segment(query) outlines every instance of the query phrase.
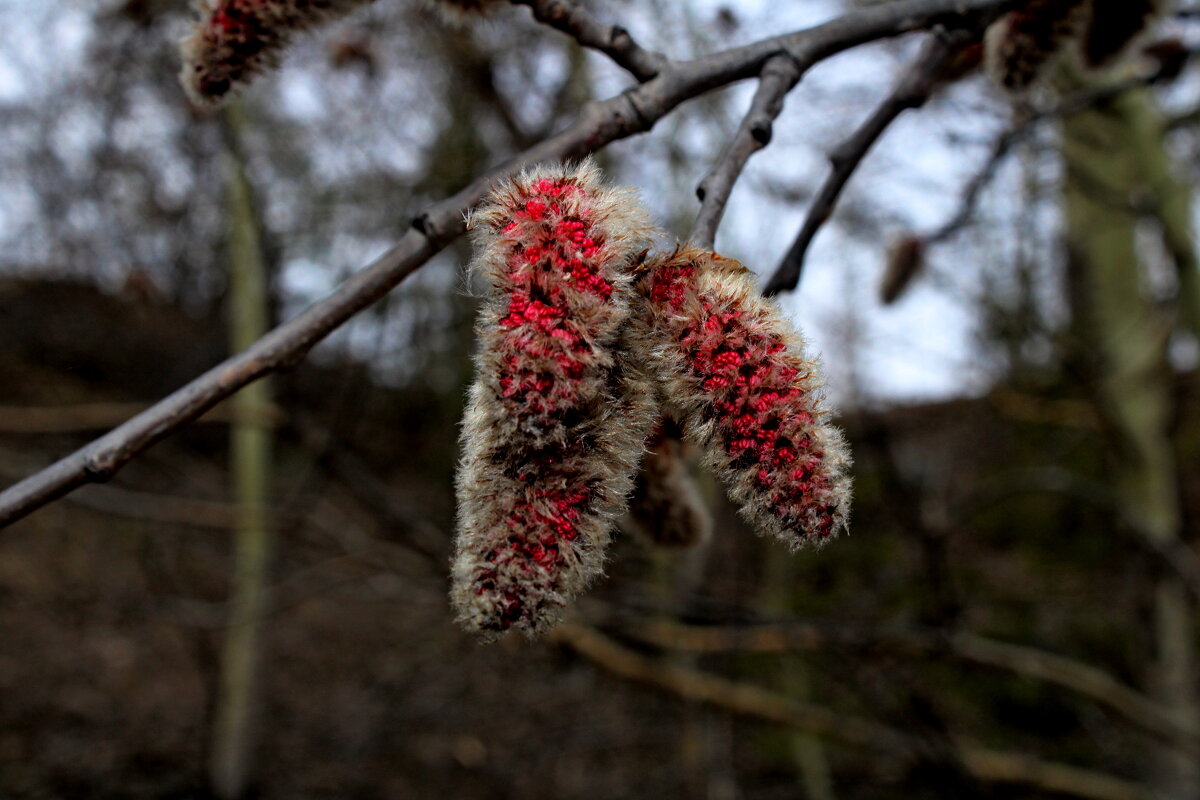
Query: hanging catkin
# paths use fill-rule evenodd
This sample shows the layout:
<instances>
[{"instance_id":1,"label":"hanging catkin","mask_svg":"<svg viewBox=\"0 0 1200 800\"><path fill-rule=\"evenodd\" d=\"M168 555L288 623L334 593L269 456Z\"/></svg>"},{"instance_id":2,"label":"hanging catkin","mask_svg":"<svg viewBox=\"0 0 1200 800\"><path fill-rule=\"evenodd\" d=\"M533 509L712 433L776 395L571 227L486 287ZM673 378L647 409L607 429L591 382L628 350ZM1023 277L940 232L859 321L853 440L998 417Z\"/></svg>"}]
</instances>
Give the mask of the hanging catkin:
<instances>
[{"instance_id":1,"label":"hanging catkin","mask_svg":"<svg viewBox=\"0 0 1200 800\"><path fill-rule=\"evenodd\" d=\"M190 34L180 44L183 61L180 79L190 98L200 106L214 105L261 73L276 66L281 54L297 33L313 27L330 18L343 15L374 0L214 0L198 0L199 18Z\"/></svg>"},{"instance_id":2,"label":"hanging catkin","mask_svg":"<svg viewBox=\"0 0 1200 800\"><path fill-rule=\"evenodd\" d=\"M648 379L619 341L630 314L632 266L649 245L651 228L639 203L629 191L605 187L590 161L576 168L544 167L499 186L471 221L476 252L473 270L487 282L487 294L477 324L476 376L461 429L462 457L457 478L458 530L452 573L452 601L460 621L468 628L493 635L513 628L536 634L557 620L566 604L601 572L614 518L620 515L656 412Z\"/></svg>"},{"instance_id":3,"label":"hanging catkin","mask_svg":"<svg viewBox=\"0 0 1200 800\"><path fill-rule=\"evenodd\" d=\"M851 492L850 461L840 432L829 423L822 403L816 363L805 354L802 342L773 303L760 297L747 270L739 263L706 250L684 248L649 264L637 285L641 299L632 334L633 347L646 359L666 398L667 411L682 422L687 439L700 448L709 467L722 478L734 503L761 532L769 532L792 547L823 543L847 525Z\"/></svg>"},{"instance_id":4,"label":"hanging catkin","mask_svg":"<svg viewBox=\"0 0 1200 800\"><path fill-rule=\"evenodd\" d=\"M298 34L369 4L375 0L197 0L199 18L191 31L180 43L183 64L180 75L181 82L193 102L202 107L217 105L232 93L247 85L258 75L276 67L283 52ZM483 13L491 7L499 4L501 0L437 0L429 4L432 9L460 20Z\"/></svg>"}]
</instances>

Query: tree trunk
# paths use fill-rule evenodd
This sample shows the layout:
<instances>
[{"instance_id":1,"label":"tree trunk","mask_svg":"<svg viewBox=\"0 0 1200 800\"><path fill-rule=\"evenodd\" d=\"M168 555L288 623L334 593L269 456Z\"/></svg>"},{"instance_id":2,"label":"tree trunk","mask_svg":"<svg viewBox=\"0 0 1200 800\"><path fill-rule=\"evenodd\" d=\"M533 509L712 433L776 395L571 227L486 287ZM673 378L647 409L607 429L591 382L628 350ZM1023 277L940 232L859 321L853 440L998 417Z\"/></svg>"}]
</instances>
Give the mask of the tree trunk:
<instances>
[{"instance_id":1,"label":"tree trunk","mask_svg":"<svg viewBox=\"0 0 1200 800\"><path fill-rule=\"evenodd\" d=\"M764 572L761 605L770 615L785 619L791 617L793 612L793 594L797 589L797 563L794 556L773 542L762 542ZM808 800L836 800L832 775L824 747L819 737L805 732L788 733L791 754L803 791L800 796ZM796 701L807 702L812 700L807 666L799 653L791 653L777 657L777 684L781 693Z\"/></svg>"},{"instance_id":2,"label":"tree trunk","mask_svg":"<svg viewBox=\"0 0 1200 800\"><path fill-rule=\"evenodd\" d=\"M1138 250L1137 227L1147 209L1180 216L1180 197L1165 194L1170 174L1149 167L1166 164L1159 114L1146 90L1127 92L1109 104L1068 117L1064 125L1066 237L1073 268L1075 308L1084 342L1095 349L1097 396L1109 425L1115 500L1153 543L1168 542L1180 536L1180 504L1177 469L1170 431L1174 410L1173 379L1167 359L1167 344L1176 325L1180 303L1154 303L1147 295L1147 261ZM1155 662L1152 678L1155 693L1184 729L1200 729L1200 711L1197 704L1193 603L1181 581L1163 571L1153 592ZM1157 750L1150 762L1149 776L1163 800L1189 800L1200 797L1200 763L1184 749L1167 746ZM1177 259L1186 258L1194 271L1193 243L1172 226L1167 243Z\"/></svg>"},{"instance_id":3,"label":"tree trunk","mask_svg":"<svg viewBox=\"0 0 1200 800\"><path fill-rule=\"evenodd\" d=\"M229 624L222 656L210 759L210 778L214 794L222 800L233 800L245 796L250 779L254 732L259 700L257 676L262 623L273 542L268 511L271 473L271 433L267 421L270 402L270 383L263 379L246 387L232 398L230 461L234 500L238 508ZM224 121L229 146L227 151L229 240L228 324L231 351L238 352L262 336L269 327L268 283L253 195L238 146L244 124L243 109L237 101L226 108Z\"/></svg>"}]
</instances>

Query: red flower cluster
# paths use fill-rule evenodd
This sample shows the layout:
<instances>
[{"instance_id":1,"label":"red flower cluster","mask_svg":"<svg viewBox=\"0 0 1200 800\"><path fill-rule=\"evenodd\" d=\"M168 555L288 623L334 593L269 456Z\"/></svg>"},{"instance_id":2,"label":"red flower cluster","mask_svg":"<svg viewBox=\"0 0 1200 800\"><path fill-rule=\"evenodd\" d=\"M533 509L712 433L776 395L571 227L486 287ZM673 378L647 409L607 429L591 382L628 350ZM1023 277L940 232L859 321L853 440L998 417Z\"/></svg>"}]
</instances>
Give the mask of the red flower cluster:
<instances>
[{"instance_id":1,"label":"red flower cluster","mask_svg":"<svg viewBox=\"0 0 1200 800\"><path fill-rule=\"evenodd\" d=\"M654 429L659 403L729 487L731 497L752 522L791 545L822 543L846 526L850 493L849 462L839 432L827 423L815 366L774 304L761 298L743 266L708 251L684 249L644 264L651 229L635 197L603 186L589 162L578 168L546 167L499 186L471 222L477 253L472 267L489 288L477 324L480 349L461 436L463 455L456 483L459 507L451 598L459 620L468 628L492 637L514 628L534 635L555 623L568 603L601 573L613 520L622 513L648 439L652 449L635 499L634 518L654 541L685 546L707 538L710 522L689 479L678 441Z\"/></svg>"},{"instance_id":2,"label":"red flower cluster","mask_svg":"<svg viewBox=\"0 0 1200 800\"><path fill-rule=\"evenodd\" d=\"M517 628L534 633L555 621L565 604L601 572L612 519L622 512L641 449L654 417L648 384L635 365L627 363L618 341L629 312L631 266L649 244L649 227L637 201L625 192L604 188L589 163L577 169L549 168L522 176L497 190L472 221L478 251L474 267L490 284L477 328L481 347L462 434L464 454L458 477L459 533L453 569L453 600L462 623L487 634Z\"/></svg>"},{"instance_id":3,"label":"red flower cluster","mask_svg":"<svg viewBox=\"0 0 1200 800\"><path fill-rule=\"evenodd\" d=\"M190 34L180 43L184 64L179 78L190 97L201 106L219 102L235 89L247 83L259 73L275 66L281 53L296 33L307 29L330 17L342 15L373 0L215 0L200 0L201 19Z\"/></svg>"},{"instance_id":4,"label":"red flower cluster","mask_svg":"<svg viewBox=\"0 0 1200 800\"><path fill-rule=\"evenodd\" d=\"M706 462L727 484L731 497L752 522L795 548L806 543L822 543L847 524L850 494L849 461L840 433L827 423L814 362L804 354L803 346L774 304L761 298L743 265L705 250L682 249L651 265L637 287L644 301L637 318L635 340L652 365L652 373L664 388L668 410L682 421L687 438L703 451Z\"/></svg>"}]
</instances>

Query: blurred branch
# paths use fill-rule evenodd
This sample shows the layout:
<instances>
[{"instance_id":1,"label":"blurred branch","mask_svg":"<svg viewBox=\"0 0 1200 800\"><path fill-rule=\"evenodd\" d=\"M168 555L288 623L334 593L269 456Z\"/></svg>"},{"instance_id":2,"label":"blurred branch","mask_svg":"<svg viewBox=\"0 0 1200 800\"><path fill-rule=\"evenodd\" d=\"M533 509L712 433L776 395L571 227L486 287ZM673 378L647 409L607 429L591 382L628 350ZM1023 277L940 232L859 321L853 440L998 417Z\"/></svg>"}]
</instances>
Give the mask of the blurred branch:
<instances>
[{"instance_id":1,"label":"blurred branch","mask_svg":"<svg viewBox=\"0 0 1200 800\"><path fill-rule=\"evenodd\" d=\"M939 31L933 34L907 72L901 78L892 92L861 126L828 154L831 171L812 204L796 238L764 289L764 294L770 296L795 289L799 281L808 249L816 234L829 218L845 186L872 147L887 129L904 111L921 107L928 101L958 49L978 35L967 28L951 31Z\"/></svg>"},{"instance_id":2,"label":"blurred branch","mask_svg":"<svg viewBox=\"0 0 1200 800\"><path fill-rule=\"evenodd\" d=\"M1145 524L1119 506L1114 499L1111 487L1060 468L1042 467L1023 471L1021 476L1007 479L1002 486L981 492L977 502L980 507L1000 502L1012 495L1022 493L1052 493L1063 494L1092 504L1112 515L1119 524L1134 534L1135 540L1159 559L1162 567L1176 575L1196 599L1200 601L1200 557L1189 543L1177 535L1163 538L1150 536Z\"/></svg>"},{"instance_id":3,"label":"blurred branch","mask_svg":"<svg viewBox=\"0 0 1200 800\"><path fill-rule=\"evenodd\" d=\"M785 653L797 650L821 650L833 648L880 651L920 657L950 655L967 662L1007 671L1068 689L1108 707L1149 732L1171 740L1184 736L1192 749L1200 753L1200 731L1183 731L1163 706L1097 667L1034 648L1001 642L964 632L942 634L934 631L856 631L842 626L824 626L804 622L732 627L705 627L653 620L627 630L635 639L665 649L701 653Z\"/></svg>"},{"instance_id":4,"label":"blurred branch","mask_svg":"<svg viewBox=\"0 0 1200 800\"><path fill-rule=\"evenodd\" d=\"M1044 121L1066 117L1109 102L1126 92L1154 84L1162 78L1162 67L1108 85L1085 89L1068 96L1053 106L1037 110L1025 109L1013 126L999 134L993 142L988 159L967 184L955 214L940 227L924 237L928 245L945 241L965 227L974 218L982 190L992 182L999 168L1014 146L1032 132L1036 125ZM1188 56L1195 55L1189 50Z\"/></svg>"},{"instance_id":5,"label":"blurred branch","mask_svg":"<svg viewBox=\"0 0 1200 800\"><path fill-rule=\"evenodd\" d=\"M786 54L771 57L765 64L752 102L736 133L717 163L697 187L697 195L702 205L689 238L697 247L712 249L717 230L733 188L751 156L770 142L774 121L781 111L786 94L799 82L801 71L795 61Z\"/></svg>"},{"instance_id":6,"label":"blurred branch","mask_svg":"<svg viewBox=\"0 0 1200 800\"><path fill-rule=\"evenodd\" d=\"M551 639L566 646L620 677L651 685L689 699L712 704L738 714L801 729L853 746L891 753L907 759L912 757L915 744L909 737L870 720L853 717L834 710L799 702L753 685L739 683L670 662L656 660L626 648L593 628L577 622L565 622L551 632Z\"/></svg>"},{"instance_id":7,"label":"blurred branch","mask_svg":"<svg viewBox=\"0 0 1200 800\"><path fill-rule=\"evenodd\" d=\"M491 169L453 196L426 209L415 218L412 228L395 246L341 284L337 289L235 356L229 358L118 428L34 475L0 493L0 527L8 525L84 484L107 481L135 456L241 388L273 372L289 368L299 362L313 346L405 279L465 231L464 214L485 196L495 180L534 163L582 157L614 142L646 131L681 104L717 88L759 75L768 59L783 52L795 60L801 73L817 62L862 43L956 19L967 13L1001 9L1015 4L1015 0L902 0L858 9L816 27L716 53L688 62L670 62L655 78L611 98L584 106L573 125Z\"/></svg>"},{"instance_id":8,"label":"blurred branch","mask_svg":"<svg viewBox=\"0 0 1200 800\"><path fill-rule=\"evenodd\" d=\"M601 52L640 81L645 82L657 76L668 63L668 59L662 54L645 49L638 45L623 27L604 25L593 18L585 8L568 0L511 0L514 4L528 6L537 20L575 39L581 46Z\"/></svg>"},{"instance_id":9,"label":"blurred branch","mask_svg":"<svg viewBox=\"0 0 1200 800\"><path fill-rule=\"evenodd\" d=\"M572 621L558 626L551 638L619 677L653 686L679 696L711 705L741 716L804 730L845 744L868 749L909 761L921 755L920 740L886 726L830 709L797 702L773 692L642 655L624 647L593 628ZM1048 792L1092 800L1152 800L1153 795L1147 787L1115 777L1067 765L1044 761L1029 755L997 751L960 741L956 743L953 754L966 774L980 781L1016 784Z\"/></svg>"},{"instance_id":10,"label":"blurred branch","mask_svg":"<svg viewBox=\"0 0 1200 800\"><path fill-rule=\"evenodd\" d=\"M109 428L145 410L148 406L143 403L114 403L67 404L62 406L0 406L0 433L35 434L60 434ZM223 406L217 406L199 417L194 421L209 423L225 423L231 420L231 410ZM278 405L272 405L267 408L260 424L277 426L283 422L285 413Z\"/></svg>"}]
</instances>

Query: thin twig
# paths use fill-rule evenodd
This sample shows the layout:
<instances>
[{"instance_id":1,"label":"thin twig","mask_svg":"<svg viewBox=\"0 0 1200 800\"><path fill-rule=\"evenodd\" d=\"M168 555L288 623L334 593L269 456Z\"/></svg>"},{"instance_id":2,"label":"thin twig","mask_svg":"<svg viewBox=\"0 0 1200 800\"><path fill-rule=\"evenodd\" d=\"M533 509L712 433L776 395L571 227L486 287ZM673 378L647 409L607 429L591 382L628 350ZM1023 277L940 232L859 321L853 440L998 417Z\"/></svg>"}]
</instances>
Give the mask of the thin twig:
<instances>
[{"instance_id":1,"label":"thin twig","mask_svg":"<svg viewBox=\"0 0 1200 800\"><path fill-rule=\"evenodd\" d=\"M784 52L796 60L802 72L815 63L856 45L960 18L965 14L1010 7L1016 0L899 0L857 9L827 23L798 32L715 53L693 61L668 64L655 78L609 99L588 104L570 127L513 157L479 177L455 195L432 206L415 218L412 228L394 247L295 317L277 327L252 346L215 367L108 434L0 493L0 528L5 526L85 484L109 480L130 459L248 384L270 373L295 366L316 344L405 279L465 231L464 215L487 194L494 181L533 163L582 157L616 141L649 130L655 123L683 103L715 89L760 74L767 59Z\"/></svg>"},{"instance_id":2,"label":"thin twig","mask_svg":"<svg viewBox=\"0 0 1200 800\"><path fill-rule=\"evenodd\" d=\"M721 219L735 184L753 154L767 145L772 137L774 121L781 112L786 95L797 83L801 76L800 66L788 55L780 54L769 59L764 66L755 95L736 133L716 164L697 187L697 195L702 205L689 238L698 247L711 249Z\"/></svg>"},{"instance_id":3,"label":"thin twig","mask_svg":"<svg viewBox=\"0 0 1200 800\"><path fill-rule=\"evenodd\" d=\"M856 630L840 625L822 625L810 622L732 626L696 626L658 620L621 628L638 640L666 649L698 653L779 653L837 648L885 652L922 657L948 655L972 663L1046 682L1077 693L1107 707L1147 731L1170 742L1184 741L1191 752L1200 752L1200 732L1183 729L1163 705L1094 666L1036 648L1011 644L964 632L942 633L930 630Z\"/></svg>"},{"instance_id":4,"label":"thin twig","mask_svg":"<svg viewBox=\"0 0 1200 800\"><path fill-rule=\"evenodd\" d=\"M830 217L845 186L873 146L892 123L905 111L923 106L938 85L946 67L959 48L969 42L976 34L966 28L934 33L910 68L900 79L892 92L876 109L867 120L829 154L831 171L812 204L799 232L790 248L764 289L764 294L768 296L795 289L799 281L808 249L816 234Z\"/></svg>"},{"instance_id":5,"label":"thin twig","mask_svg":"<svg viewBox=\"0 0 1200 800\"><path fill-rule=\"evenodd\" d=\"M645 49L638 45L623 27L604 25L593 18L585 8L568 0L511 0L514 4L528 6L538 21L572 37L582 46L602 53L643 83L655 77L668 64L668 59L660 53Z\"/></svg>"},{"instance_id":6,"label":"thin twig","mask_svg":"<svg viewBox=\"0 0 1200 800\"><path fill-rule=\"evenodd\" d=\"M847 745L864 748L909 761L923 754L920 742L909 735L867 719L797 701L754 685L732 681L715 675L643 655L621 645L588 625L569 622L554 630L553 638L601 667L622 678L657 687L684 698L708 704L745 717L804 730ZM1147 787L1116 777L1068 765L1043 761L1031 755L998 751L963 741L954 742L951 755L966 774L980 781L1021 785L1044 791L1093 800L1151 800L1154 796Z\"/></svg>"},{"instance_id":7,"label":"thin twig","mask_svg":"<svg viewBox=\"0 0 1200 800\"><path fill-rule=\"evenodd\" d=\"M960 231L974 218L982 192L993 180L1000 166L1015 146L1033 131L1038 123L1049 120L1060 119L1105 104L1128 91L1152 85L1160 79L1161 73L1158 69L1108 85L1085 89L1071 95L1050 107L1036 110L1023 109L1015 123L997 136L991 148L988 159L966 185L957 210L944 224L923 238L927 244L944 242ZM1190 51L1188 56L1192 57L1195 53Z\"/></svg>"}]
</instances>

